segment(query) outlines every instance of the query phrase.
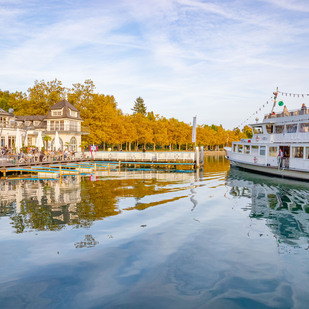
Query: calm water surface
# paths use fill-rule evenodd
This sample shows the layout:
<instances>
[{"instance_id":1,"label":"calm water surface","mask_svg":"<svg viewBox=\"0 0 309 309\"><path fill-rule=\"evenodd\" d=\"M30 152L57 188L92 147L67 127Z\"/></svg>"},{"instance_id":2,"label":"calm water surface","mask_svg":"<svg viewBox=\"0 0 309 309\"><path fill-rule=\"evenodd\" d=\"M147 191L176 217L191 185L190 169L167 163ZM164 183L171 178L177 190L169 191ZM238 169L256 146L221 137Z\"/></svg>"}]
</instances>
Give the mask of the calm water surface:
<instances>
[{"instance_id":1,"label":"calm water surface","mask_svg":"<svg viewBox=\"0 0 309 309\"><path fill-rule=\"evenodd\" d=\"M81 179L69 177L61 180L13 179L0 181L0 308L307 308L309 301L309 184L260 176L230 168L224 157L207 157L203 171L196 173L176 173L137 171L114 172L107 176L101 172Z\"/></svg>"}]
</instances>

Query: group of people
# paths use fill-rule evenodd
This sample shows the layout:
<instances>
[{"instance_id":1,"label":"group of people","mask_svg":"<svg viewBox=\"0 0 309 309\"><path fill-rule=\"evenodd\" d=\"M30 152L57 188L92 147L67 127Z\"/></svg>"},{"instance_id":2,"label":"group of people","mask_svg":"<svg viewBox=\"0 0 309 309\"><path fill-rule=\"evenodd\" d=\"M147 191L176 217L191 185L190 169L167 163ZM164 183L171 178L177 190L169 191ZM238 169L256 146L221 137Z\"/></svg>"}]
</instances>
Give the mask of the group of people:
<instances>
[{"instance_id":1,"label":"group of people","mask_svg":"<svg viewBox=\"0 0 309 309\"><path fill-rule=\"evenodd\" d=\"M63 151L59 149L58 151L54 150L39 150L38 148L34 147L29 147L25 149L21 150L17 153L16 154L12 149L6 146L1 148L1 151L2 157L10 158L15 159L20 163L27 162L34 162L51 161L55 161L70 160L75 158L75 152L73 151L69 151L69 149L66 149Z\"/></svg>"}]
</instances>

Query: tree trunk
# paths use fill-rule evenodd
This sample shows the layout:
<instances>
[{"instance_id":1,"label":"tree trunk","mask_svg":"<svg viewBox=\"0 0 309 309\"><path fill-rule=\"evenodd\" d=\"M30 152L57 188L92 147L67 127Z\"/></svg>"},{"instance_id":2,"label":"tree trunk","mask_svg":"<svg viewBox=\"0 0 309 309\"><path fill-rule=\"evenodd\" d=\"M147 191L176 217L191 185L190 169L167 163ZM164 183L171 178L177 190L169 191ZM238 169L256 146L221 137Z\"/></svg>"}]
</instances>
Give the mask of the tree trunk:
<instances>
[{"instance_id":1,"label":"tree trunk","mask_svg":"<svg viewBox=\"0 0 309 309\"><path fill-rule=\"evenodd\" d=\"M156 151L156 145L157 144L153 143L153 151Z\"/></svg>"}]
</instances>

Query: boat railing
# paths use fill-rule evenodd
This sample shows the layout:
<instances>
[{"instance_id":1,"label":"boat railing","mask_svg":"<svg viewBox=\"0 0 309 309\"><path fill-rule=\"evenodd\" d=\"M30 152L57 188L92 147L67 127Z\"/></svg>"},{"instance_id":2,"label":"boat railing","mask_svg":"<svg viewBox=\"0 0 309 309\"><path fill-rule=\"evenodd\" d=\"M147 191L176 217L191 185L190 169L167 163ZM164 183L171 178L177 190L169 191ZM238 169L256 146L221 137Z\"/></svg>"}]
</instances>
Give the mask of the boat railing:
<instances>
[{"instance_id":1,"label":"boat railing","mask_svg":"<svg viewBox=\"0 0 309 309\"><path fill-rule=\"evenodd\" d=\"M305 108L300 108L302 109L289 110L291 111L286 110L279 113L274 113L276 112L266 114L264 115L264 119L278 118L283 117L288 117L293 116L304 115L309 114L309 109Z\"/></svg>"}]
</instances>

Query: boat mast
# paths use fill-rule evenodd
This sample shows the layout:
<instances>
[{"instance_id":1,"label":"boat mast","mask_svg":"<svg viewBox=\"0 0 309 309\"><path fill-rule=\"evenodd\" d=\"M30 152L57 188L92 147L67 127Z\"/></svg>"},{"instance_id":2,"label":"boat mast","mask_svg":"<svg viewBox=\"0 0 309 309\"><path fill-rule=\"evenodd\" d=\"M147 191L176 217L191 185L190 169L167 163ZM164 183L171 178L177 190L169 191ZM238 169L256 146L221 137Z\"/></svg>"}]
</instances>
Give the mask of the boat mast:
<instances>
[{"instance_id":1,"label":"boat mast","mask_svg":"<svg viewBox=\"0 0 309 309\"><path fill-rule=\"evenodd\" d=\"M278 93L278 86L276 92L273 92L274 96L274 102L271 113L275 112L274 111L275 105L276 105L276 101Z\"/></svg>"}]
</instances>

